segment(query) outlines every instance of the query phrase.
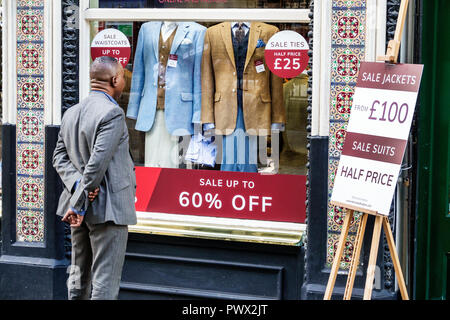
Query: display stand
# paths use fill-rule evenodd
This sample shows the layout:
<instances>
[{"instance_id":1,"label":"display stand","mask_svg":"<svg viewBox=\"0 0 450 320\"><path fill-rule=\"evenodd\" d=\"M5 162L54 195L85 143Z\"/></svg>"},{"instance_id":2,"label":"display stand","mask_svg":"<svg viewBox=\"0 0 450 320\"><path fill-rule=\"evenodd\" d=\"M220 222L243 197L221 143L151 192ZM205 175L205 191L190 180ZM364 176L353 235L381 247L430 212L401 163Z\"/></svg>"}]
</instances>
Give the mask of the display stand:
<instances>
[{"instance_id":1,"label":"display stand","mask_svg":"<svg viewBox=\"0 0 450 320\"><path fill-rule=\"evenodd\" d=\"M374 280L381 228L383 227L387 240L398 282L401 294L403 300L409 300L408 294L400 264L388 218L387 216L381 215L376 212L342 203L331 201L331 204L345 208L347 212L345 216L338 244L325 293L324 300L330 300L331 298L346 240L350 226L350 222L356 210L362 214L356 237L354 251L349 269L348 277L344 294L344 300L350 300L352 292L357 269L368 216L369 214L375 216L375 221L368 265L363 300L371 300ZM409 0L402 0L394 39L389 41L385 56L381 56L377 57L377 61L384 61L388 63L397 63L401 38Z\"/></svg>"},{"instance_id":2,"label":"display stand","mask_svg":"<svg viewBox=\"0 0 450 320\"><path fill-rule=\"evenodd\" d=\"M397 277L402 298L405 300L409 300L407 291L401 268L388 218L387 216L380 215L375 212L355 207L350 207L347 205L335 202L330 203L334 205L343 207L347 209L347 213L344 218L342 229L339 240L324 298L324 300L330 300L339 268L340 261L344 250L345 244L349 229L351 220L355 211L362 212L361 220L358 229L355 242L354 256L352 258L349 270L344 296L344 300L350 300L357 268L359 263L359 258L367 222L368 215L375 215L375 221L370 252L364 295L364 300L370 300L371 298L376 266L376 260L378 251L381 228L383 227L386 237Z\"/></svg>"}]
</instances>

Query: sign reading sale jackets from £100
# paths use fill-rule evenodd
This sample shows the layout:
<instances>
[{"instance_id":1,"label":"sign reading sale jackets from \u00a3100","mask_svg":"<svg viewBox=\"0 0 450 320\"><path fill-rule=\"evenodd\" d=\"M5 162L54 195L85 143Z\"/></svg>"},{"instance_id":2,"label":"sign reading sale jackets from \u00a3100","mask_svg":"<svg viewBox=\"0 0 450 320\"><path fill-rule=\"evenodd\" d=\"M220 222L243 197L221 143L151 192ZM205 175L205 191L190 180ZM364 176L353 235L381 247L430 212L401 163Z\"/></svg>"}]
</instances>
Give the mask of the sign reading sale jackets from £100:
<instances>
[{"instance_id":1,"label":"sign reading sale jackets from \u00a3100","mask_svg":"<svg viewBox=\"0 0 450 320\"><path fill-rule=\"evenodd\" d=\"M343 148L335 178L331 201L341 204L377 212L379 214L388 215L401 166L414 113L422 73L423 65L400 64L393 65L384 63L362 62L360 68L354 95L350 118Z\"/></svg>"}]
</instances>

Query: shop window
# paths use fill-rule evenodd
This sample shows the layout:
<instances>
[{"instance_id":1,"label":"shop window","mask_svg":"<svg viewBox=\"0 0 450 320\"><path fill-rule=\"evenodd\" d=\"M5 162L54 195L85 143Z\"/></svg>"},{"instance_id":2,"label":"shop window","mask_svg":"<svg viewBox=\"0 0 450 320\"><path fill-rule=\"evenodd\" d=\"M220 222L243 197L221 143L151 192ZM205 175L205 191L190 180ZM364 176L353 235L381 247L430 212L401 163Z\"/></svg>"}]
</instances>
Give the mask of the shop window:
<instances>
[{"instance_id":1,"label":"shop window","mask_svg":"<svg viewBox=\"0 0 450 320\"><path fill-rule=\"evenodd\" d=\"M93 43L105 34L112 40L115 33L130 46L129 58L120 56L125 69L126 87L118 102L126 115L131 153L135 162L137 186L136 195L136 209L138 213L138 224L131 232L153 233L287 244L298 244L305 226L306 208L308 69L308 57L302 62L306 69L288 77L274 75L273 64L268 64L266 47L273 36L283 32L300 37L307 47L309 31L309 1L240 1L236 0L208 1L85 1L81 17L85 21L80 28L81 51L83 56L95 51L96 57L107 42ZM88 59L80 59L80 100L89 95L88 78ZM193 16L191 21L186 21L183 16ZM239 18L232 16L233 11Z\"/></svg>"}]
</instances>

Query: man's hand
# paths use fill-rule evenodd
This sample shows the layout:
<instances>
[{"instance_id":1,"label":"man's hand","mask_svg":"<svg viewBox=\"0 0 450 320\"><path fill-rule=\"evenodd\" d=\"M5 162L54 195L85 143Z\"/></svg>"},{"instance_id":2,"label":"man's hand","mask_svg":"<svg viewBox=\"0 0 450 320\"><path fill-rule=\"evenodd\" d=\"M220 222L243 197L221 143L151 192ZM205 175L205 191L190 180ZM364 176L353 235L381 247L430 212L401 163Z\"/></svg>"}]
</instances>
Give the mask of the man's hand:
<instances>
[{"instance_id":1,"label":"man's hand","mask_svg":"<svg viewBox=\"0 0 450 320\"><path fill-rule=\"evenodd\" d=\"M93 202L98 195L100 189L97 187L94 191L90 192L89 191L88 197L90 202Z\"/></svg>"},{"instance_id":2,"label":"man's hand","mask_svg":"<svg viewBox=\"0 0 450 320\"><path fill-rule=\"evenodd\" d=\"M80 215L75 213L73 210L69 209L62 219L62 221L67 222L69 223L71 227L77 227L81 226L82 223L84 218L84 215Z\"/></svg>"},{"instance_id":3,"label":"man's hand","mask_svg":"<svg viewBox=\"0 0 450 320\"><path fill-rule=\"evenodd\" d=\"M71 209L69 209L66 213L62 219L63 222L65 222L69 223L71 227L79 227L83 221L84 217L84 215L80 215L76 213ZM95 199L98 195L100 189L96 188L93 192L89 192L88 197L90 202L94 201Z\"/></svg>"}]
</instances>

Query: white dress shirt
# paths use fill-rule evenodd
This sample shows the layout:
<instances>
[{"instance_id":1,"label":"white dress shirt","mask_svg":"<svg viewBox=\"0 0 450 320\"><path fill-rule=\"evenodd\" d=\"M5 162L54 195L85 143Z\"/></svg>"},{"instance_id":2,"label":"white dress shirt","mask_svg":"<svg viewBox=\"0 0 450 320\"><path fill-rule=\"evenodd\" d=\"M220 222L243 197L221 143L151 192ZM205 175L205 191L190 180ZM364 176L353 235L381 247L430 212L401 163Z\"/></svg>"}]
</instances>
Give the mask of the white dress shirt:
<instances>
[{"instance_id":1,"label":"white dress shirt","mask_svg":"<svg viewBox=\"0 0 450 320\"><path fill-rule=\"evenodd\" d=\"M197 133L192 136L188 149L186 153L185 159L194 163L202 164L207 165L214 168L216 158L217 148L216 144L212 140L211 138L205 138L201 133Z\"/></svg>"},{"instance_id":2,"label":"white dress shirt","mask_svg":"<svg viewBox=\"0 0 450 320\"><path fill-rule=\"evenodd\" d=\"M174 21L164 21L161 27L161 35L164 43L167 40L177 27L178 25L178 23Z\"/></svg>"}]
</instances>

